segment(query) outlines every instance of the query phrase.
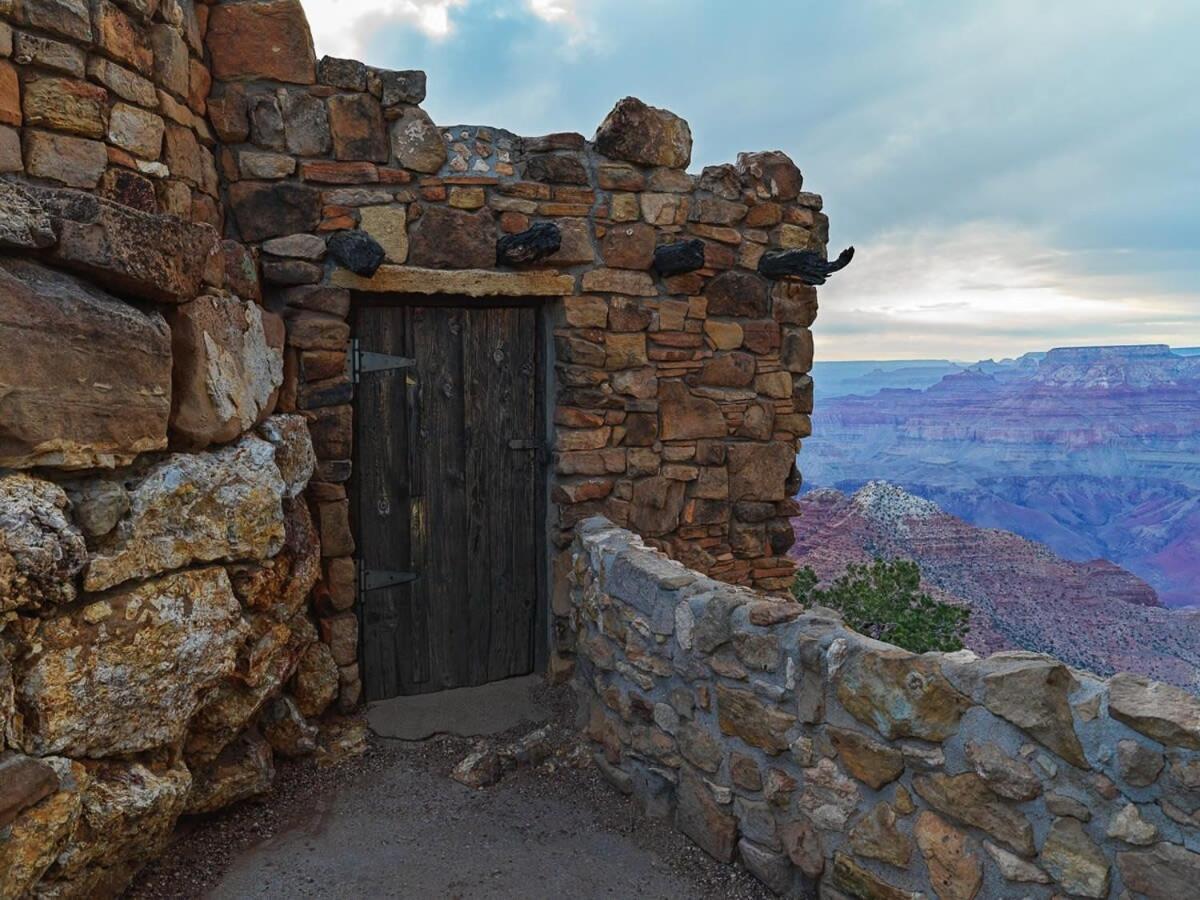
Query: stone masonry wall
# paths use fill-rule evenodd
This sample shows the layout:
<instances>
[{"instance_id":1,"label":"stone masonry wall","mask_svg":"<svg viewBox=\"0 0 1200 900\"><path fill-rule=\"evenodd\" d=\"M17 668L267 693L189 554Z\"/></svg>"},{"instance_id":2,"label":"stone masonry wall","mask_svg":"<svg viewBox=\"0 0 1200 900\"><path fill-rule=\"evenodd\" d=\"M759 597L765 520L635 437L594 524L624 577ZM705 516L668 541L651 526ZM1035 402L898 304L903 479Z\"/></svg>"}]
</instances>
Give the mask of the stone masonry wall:
<instances>
[{"instance_id":1,"label":"stone masonry wall","mask_svg":"<svg viewBox=\"0 0 1200 900\"><path fill-rule=\"evenodd\" d=\"M111 896L164 844L180 815L210 811L267 789L275 756L319 752L314 722L326 709L351 710L361 699L354 548L346 486L351 475L353 390L348 361L351 303L362 294L540 298L553 339L549 539L565 562L575 523L598 512L638 530L656 546L720 579L775 591L788 585L795 452L809 429L814 288L756 272L763 252L796 247L824 254L828 226L818 196L803 192L800 171L782 152L755 153L692 176L687 122L630 98L620 102L590 141L575 133L526 138L496 128L435 125L424 111L425 73L380 70L347 59L318 59L298 0L0 0L0 845L0 895ZM559 248L543 258L522 245L501 265L498 241L554 224ZM555 595L557 674L570 671L567 594ZM673 249L675 269L656 258Z\"/></svg>"},{"instance_id":2,"label":"stone masonry wall","mask_svg":"<svg viewBox=\"0 0 1200 900\"><path fill-rule=\"evenodd\" d=\"M0 550L0 896L111 897L163 847L181 815L213 811L271 786L275 758L317 751L315 719L334 703L347 710L359 700L355 643L336 629L336 564L322 572L322 547L311 512L322 512L319 489L303 494L316 465L307 420L283 394L285 321L263 306L254 259L235 241L223 241L224 209L217 167L218 139L206 116L211 77L204 39L212 7L187 0L0 0Z\"/></svg>"},{"instance_id":3,"label":"stone masonry wall","mask_svg":"<svg viewBox=\"0 0 1200 900\"><path fill-rule=\"evenodd\" d=\"M736 859L780 895L830 898L1150 898L1168 900L1196 896L1200 869L1200 699L1180 689L1123 673L1105 681L1038 654L1011 651L980 660L970 652L917 655L868 639L846 628L834 612L774 599L712 580L660 555L631 533L597 517L578 525L569 580L578 661L574 682L597 765L617 788L634 796L649 815L667 818L711 855L724 862Z\"/></svg>"},{"instance_id":4,"label":"stone masonry wall","mask_svg":"<svg viewBox=\"0 0 1200 900\"><path fill-rule=\"evenodd\" d=\"M737 162L688 175L692 134L683 119L630 98L620 102L590 141L572 132L529 138L488 126L437 126L421 108L426 82L422 71L382 71L351 60L315 57L302 9L295 0L250 0L214 6L207 33L214 83L206 108L215 134L227 233L241 240L239 266L261 272L265 305L289 325L280 408L300 410L310 419L319 462L314 489L337 616L328 622L340 634L354 634L352 538L345 489L352 466L353 388L347 368L350 310L355 294L541 297L554 340L550 540L562 550L578 520L598 513L631 527L680 560L724 580L776 591L787 587L794 567L784 554L794 540L788 519L800 478L794 463L800 440L810 432L812 337L817 291L797 280L770 281L755 270L765 250L790 248L825 253L828 227L819 195L802 192L801 171L781 152L741 154ZM525 264L498 263L497 241L549 223L558 227L558 251ZM656 250L691 240L695 266L668 276L655 267ZM561 644L563 604L559 602L552 650Z\"/></svg>"}]
</instances>

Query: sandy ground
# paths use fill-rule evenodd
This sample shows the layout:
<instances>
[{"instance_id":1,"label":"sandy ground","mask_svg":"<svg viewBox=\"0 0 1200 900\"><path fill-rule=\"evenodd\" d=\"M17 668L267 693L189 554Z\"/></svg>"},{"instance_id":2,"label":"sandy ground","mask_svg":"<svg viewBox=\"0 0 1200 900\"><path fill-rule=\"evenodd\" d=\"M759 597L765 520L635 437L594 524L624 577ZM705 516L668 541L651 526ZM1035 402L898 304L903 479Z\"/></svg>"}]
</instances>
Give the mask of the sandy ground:
<instances>
[{"instance_id":1,"label":"sandy ground","mask_svg":"<svg viewBox=\"0 0 1200 900\"><path fill-rule=\"evenodd\" d=\"M453 766L476 746L473 740L447 736L414 743L371 738L363 754L321 766L313 761L282 764L273 790L263 797L217 815L186 821L163 859L143 872L127 894L133 898L255 897L420 898L764 898L772 896L744 870L714 862L668 824L643 818L632 801L614 791L593 766L577 767L569 696L562 690L539 689L537 700L552 709L555 756L539 767L514 770L492 787L473 791L447 777ZM499 744L527 733L528 724L488 740Z\"/></svg>"}]
</instances>

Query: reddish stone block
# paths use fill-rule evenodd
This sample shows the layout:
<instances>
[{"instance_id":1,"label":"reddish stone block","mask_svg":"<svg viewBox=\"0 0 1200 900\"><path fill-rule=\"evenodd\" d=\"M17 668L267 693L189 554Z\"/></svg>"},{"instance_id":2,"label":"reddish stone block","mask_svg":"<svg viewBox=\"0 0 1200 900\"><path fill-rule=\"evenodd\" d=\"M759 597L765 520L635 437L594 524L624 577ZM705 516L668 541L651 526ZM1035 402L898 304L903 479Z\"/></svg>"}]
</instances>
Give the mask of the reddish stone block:
<instances>
[{"instance_id":1,"label":"reddish stone block","mask_svg":"<svg viewBox=\"0 0 1200 900\"><path fill-rule=\"evenodd\" d=\"M314 161L300 163L301 178L305 181L329 184L353 184L374 183L380 180L379 173L376 166L369 162L345 162Z\"/></svg>"},{"instance_id":2,"label":"reddish stone block","mask_svg":"<svg viewBox=\"0 0 1200 900\"><path fill-rule=\"evenodd\" d=\"M20 87L16 69L9 61L0 61L0 123L11 125L22 125L22 117Z\"/></svg>"},{"instance_id":3,"label":"reddish stone block","mask_svg":"<svg viewBox=\"0 0 1200 900\"><path fill-rule=\"evenodd\" d=\"M334 155L338 160L365 160L379 162L388 162L390 151L379 101L367 94L336 95L328 99L329 121L333 139Z\"/></svg>"},{"instance_id":4,"label":"reddish stone block","mask_svg":"<svg viewBox=\"0 0 1200 900\"><path fill-rule=\"evenodd\" d=\"M211 12L208 25L207 45L211 55L213 75L220 80L259 79L311 85L316 81L316 62L311 33L300 0L255 0L251 2L218 5Z\"/></svg>"},{"instance_id":5,"label":"reddish stone block","mask_svg":"<svg viewBox=\"0 0 1200 900\"><path fill-rule=\"evenodd\" d=\"M94 8L95 41L110 56L131 66L143 74L150 74L153 68L154 56L144 31L139 25L117 6L105 0L100 0Z\"/></svg>"}]
</instances>

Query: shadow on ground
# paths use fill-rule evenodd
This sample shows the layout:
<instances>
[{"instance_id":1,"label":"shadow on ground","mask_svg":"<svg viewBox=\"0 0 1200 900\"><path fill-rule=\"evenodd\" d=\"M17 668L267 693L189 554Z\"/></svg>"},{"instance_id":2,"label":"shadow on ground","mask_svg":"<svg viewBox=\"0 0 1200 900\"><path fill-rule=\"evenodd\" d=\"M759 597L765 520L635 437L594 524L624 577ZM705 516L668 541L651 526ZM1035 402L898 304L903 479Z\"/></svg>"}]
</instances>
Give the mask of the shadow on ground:
<instances>
[{"instance_id":1,"label":"shadow on ground","mask_svg":"<svg viewBox=\"0 0 1200 900\"><path fill-rule=\"evenodd\" d=\"M644 818L629 799L615 792L592 766L580 767L569 699L564 689L528 688L528 700L548 722L557 752L536 768L512 771L497 785L475 791L448 778L450 770L478 745L474 740L450 735L413 742L370 737L363 754L322 766L312 762L284 764L270 795L219 815L186 822L163 860L141 875L129 894L135 898L195 897L232 898L260 897L573 898L760 898L771 896L743 869L719 865L666 824ZM534 726L524 721L488 740L495 743L518 738Z\"/></svg>"}]
</instances>

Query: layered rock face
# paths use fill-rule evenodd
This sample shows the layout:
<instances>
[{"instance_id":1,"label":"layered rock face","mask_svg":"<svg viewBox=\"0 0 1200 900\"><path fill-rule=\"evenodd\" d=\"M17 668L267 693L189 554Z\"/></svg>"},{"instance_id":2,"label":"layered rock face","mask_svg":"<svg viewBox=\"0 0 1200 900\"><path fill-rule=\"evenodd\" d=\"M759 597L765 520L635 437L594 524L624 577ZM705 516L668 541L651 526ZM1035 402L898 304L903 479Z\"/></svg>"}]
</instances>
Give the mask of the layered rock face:
<instances>
[{"instance_id":1,"label":"layered rock face","mask_svg":"<svg viewBox=\"0 0 1200 900\"><path fill-rule=\"evenodd\" d=\"M616 788L634 797L647 814L667 818L709 854L724 862L736 858L772 890L783 895L862 898L1121 897L1190 897L1200 865L1200 794L1192 774L1200 764L1200 699L1181 689L1126 673L1106 681L1039 654L1009 651L981 659L970 652L917 655L855 634L831 610L812 609L722 584L667 559L634 535L598 518L579 524L569 576L573 634L579 658L574 683L597 766Z\"/></svg>"},{"instance_id":2,"label":"layered rock face","mask_svg":"<svg viewBox=\"0 0 1200 900\"><path fill-rule=\"evenodd\" d=\"M216 134L208 116L212 58L203 43L212 7L190 2L127 3L25 0L0 6L0 341L0 896L110 897L166 845L180 815L211 811L270 787L275 751L296 757L317 750L314 720L341 697L343 709L357 703L357 665L337 663L320 638L320 616L344 612L314 605L312 593L323 575L321 541L305 495L317 467L308 421L292 398L283 398L285 321L263 305L258 260L242 244L221 239L225 224ZM353 572L337 569L340 602L353 599Z\"/></svg>"},{"instance_id":3,"label":"layered rock face","mask_svg":"<svg viewBox=\"0 0 1200 900\"><path fill-rule=\"evenodd\" d=\"M1200 358L1174 354L1165 345L1061 348L1000 363L987 361L943 378L936 369L916 388L879 390L879 378L864 378L856 396L829 396L819 402L806 477L810 485L853 491L872 479L886 479L937 502L943 509L981 527L1000 527L1044 544L1069 560L1108 559L1148 581L1166 607L1195 606L1200 598L1200 482L1195 465L1200 429ZM897 374L896 384L923 374L916 365Z\"/></svg>"}]
</instances>

